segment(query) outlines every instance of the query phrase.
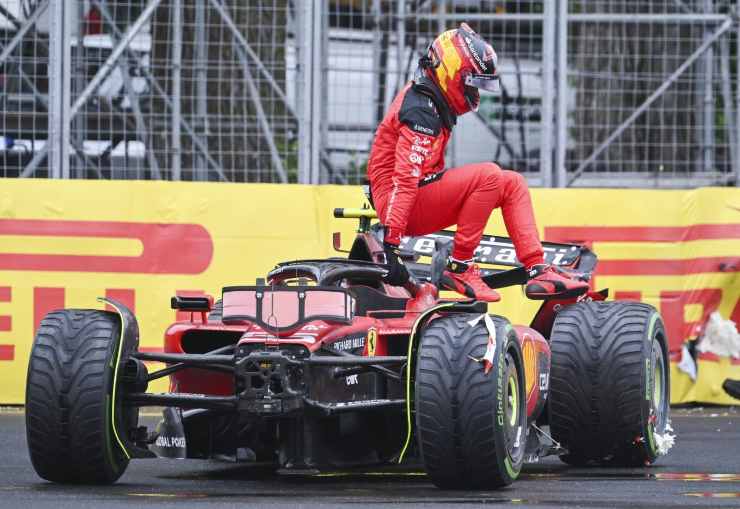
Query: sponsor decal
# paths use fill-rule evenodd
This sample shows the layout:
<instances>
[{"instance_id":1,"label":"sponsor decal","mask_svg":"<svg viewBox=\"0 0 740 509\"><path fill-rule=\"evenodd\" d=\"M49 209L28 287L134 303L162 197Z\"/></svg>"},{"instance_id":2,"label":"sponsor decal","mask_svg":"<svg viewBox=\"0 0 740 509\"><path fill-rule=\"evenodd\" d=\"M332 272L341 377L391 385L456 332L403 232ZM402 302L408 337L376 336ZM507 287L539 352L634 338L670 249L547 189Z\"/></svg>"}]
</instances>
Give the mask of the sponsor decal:
<instances>
[{"instance_id":1,"label":"sponsor decal","mask_svg":"<svg viewBox=\"0 0 740 509\"><path fill-rule=\"evenodd\" d=\"M353 401L341 402L332 403L335 408L349 408L359 406L371 405L376 404L385 403L389 400L379 399L370 399L366 400Z\"/></svg>"},{"instance_id":2,"label":"sponsor decal","mask_svg":"<svg viewBox=\"0 0 740 509\"><path fill-rule=\"evenodd\" d=\"M536 355L533 340L530 334L524 333L522 337L522 346L525 374L526 395L531 395L537 376Z\"/></svg>"},{"instance_id":3,"label":"sponsor decal","mask_svg":"<svg viewBox=\"0 0 740 509\"><path fill-rule=\"evenodd\" d=\"M426 138L422 138L415 136L414 139L414 145L419 146L427 146L431 144L431 143L430 139Z\"/></svg>"},{"instance_id":4,"label":"sponsor decal","mask_svg":"<svg viewBox=\"0 0 740 509\"><path fill-rule=\"evenodd\" d=\"M410 328L394 328L382 329L382 333L385 335L389 335L408 334L412 328L408 327Z\"/></svg>"},{"instance_id":5,"label":"sponsor decal","mask_svg":"<svg viewBox=\"0 0 740 509\"><path fill-rule=\"evenodd\" d=\"M425 156L428 155L429 151L428 149L421 147L417 145L413 145L412 147L412 151L417 152Z\"/></svg>"},{"instance_id":6,"label":"sponsor decal","mask_svg":"<svg viewBox=\"0 0 740 509\"><path fill-rule=\"evenodd\" d=\"M473 57L477 63L482 72L485 73L488 71L488 67L484 61L478 53L474 43L470 36L466 36L465 41L470 52ZM486 54L485 56L489 57L495 61L495 52L489 51L487 47L485 50Z\"/></svg>"},{"instance_id":7,"label":"sponsor decal","mask_svg":"<svg viewBox=\"0 0 740 509\"><path fill-rule=\"evenodd\" d=\"M420 185L424 185L440 180L444 173L444 169L442 172L434 173L426 175L422 180L421 179Z\"/></svg>"},{"instance_id":8,"label":"sponsor decal","mask_svg":"<svg viewBox=\"0 0 740 509\"><path fill-rule=\"evenodd\" d=\"M413 128L415 131L430 135L434 135L434 133L433 129L417 124L416 125L415 123Z\"/></svg>"},{"instance_id":9,"label":"sponsor decal","mask_svg":"<svg viewBox=\"0 0 740 509\"><path fill-rule=\"evenodd\" d=\"M376 352L377 344L377 329L373 328L368 330L367 339L367 356L375 356Z\"/></svg>"},{"instance_id":10,"label":"sponsor decal","mask_svg":"<svg viewBox=\"0 0 740 509\"><path fill-rule=\"evenodd\" d=\"M514 246L510 240L492 236L482 238L474 253L477 263L498 263L511 265L518 263ZM402 237L401 244L401 249L411 249L419 254L428 255L433 254L435 247L435 239L450 239L452 235L430 234L422 237ZM566 265L572 262L578 255L577 248L548 246L543 246L545 261L555 265ZM441 172L425 176L422 182L433 181L441 176Z\"/></svg>"},{"instance_id":11,"label":"sponsor decal","mask_svg":"<svg viewBox=\"0 0 740 509\"><path fill-rule=\"evenodd\" d=\"M362 335L348 336L333 343L334 350L345 351L352 350L365 347L365 338L364 334Z\"/></svg>"},{"instance_id":12,"label":"sponsor decal","mask_svg":"<svg viewBox=\"0 0 740 509\"><path fill-rule=\"evenodd\" d=\"M411 152L409 156L409 160L414 164L418 165L423 163L424 159L423 157L418 154L414 152Z\"/></svg>"},{"instance_id":13,"label":"sponsor decal","mask_svg":"<svg viewBox=\"0 0 740 509\"><path fill-rule=\"evenodd\" d=\"M214 251L212 236L202 225L194 224L139 222L53 220L29 219L0 219L0 236L25 237L29 239L44 239L48 242L62 242L66 240L74 246L76 239L98 239L102 242L117 240L122 251L111 255L86 252L80 247L80 252L60 253L9 252L0 247L0 270L32 271L95 272L149 274L176 274L189 275L203 273L210 265ZM141 246L136 252L129 252L126 245ZM179 256L171 256L176 252Z\"/></svg>"},{"instance_id":14,"label":"sponsor decal","mask_svg":"<svg viewBox=\"0 0 740 509\"><path fill-rule=\"evenodd\" d=\"M353 374L346 377L346 385L356 385L359 383L358 380L358 376L357 374Z\"/></svg>"},{"instance_id":15,"label":"sponsor decal","mask_svg":"<svg viewBox=\"0 0 740 509\"><path fill-rule=\"evenodd\" d=\"M505 355L500 355L499 358L497 370L497 409L496 407L497 422L500 427L504 426L504 362Z\"/></svg>"},{"instance_id":16,"label":"sponsor decal","mask_svg":"<svg viewBox=\"0 0 740 509\"><path fill-rule=\"evenodd\" d=\"M165 436L158 436L155 442L156 446L164 448L186 448L186 441L185 437L171 436L173 437Z\"/></svg>"},{"instance_id":17,"label":"sponsor decal","mask_svg":"<svg viewBox=\"0 0 740 509\"><path fill-rule=\"evenodd\" d=\"M547 391L549 387L549 378L547 374L542 372L539 376L539 389L542 393L543 392Z\"/></svg>"}]
</instances>

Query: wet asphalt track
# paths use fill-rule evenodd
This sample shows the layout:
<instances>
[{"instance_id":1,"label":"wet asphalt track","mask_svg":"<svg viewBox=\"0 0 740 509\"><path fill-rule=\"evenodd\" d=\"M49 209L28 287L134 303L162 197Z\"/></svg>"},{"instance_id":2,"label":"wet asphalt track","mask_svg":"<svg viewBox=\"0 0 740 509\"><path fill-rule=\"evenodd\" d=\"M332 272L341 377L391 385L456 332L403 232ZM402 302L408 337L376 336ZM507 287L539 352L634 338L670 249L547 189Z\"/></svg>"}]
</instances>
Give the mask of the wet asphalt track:
<instances>
[{"instance_id":1,"label":"wet asphalt track","mask_svg":"<svg viewBox=\"0 0 740 509\"><path fill-rule=\"evenodd\" d=\"M0 507L74 509L121 507L284 507L293 509L303 507L361 506L418 508L425 507L469 507L477 505L572 508L579 507L609 508L740 507L740 409L706 409L674 410L673 422L678 434L677 447L654 467L643 469L572 469L553 459L526 466L520 479L506 490L485 492L453 492L437 490L421 474L371 471L320 477L282 477L229 464L198 461L134 460L118 484L108 487L57 486L43 481L33 471L27 455L23 414L18 410L0 411Z\"/></svg>"}]
</instances>

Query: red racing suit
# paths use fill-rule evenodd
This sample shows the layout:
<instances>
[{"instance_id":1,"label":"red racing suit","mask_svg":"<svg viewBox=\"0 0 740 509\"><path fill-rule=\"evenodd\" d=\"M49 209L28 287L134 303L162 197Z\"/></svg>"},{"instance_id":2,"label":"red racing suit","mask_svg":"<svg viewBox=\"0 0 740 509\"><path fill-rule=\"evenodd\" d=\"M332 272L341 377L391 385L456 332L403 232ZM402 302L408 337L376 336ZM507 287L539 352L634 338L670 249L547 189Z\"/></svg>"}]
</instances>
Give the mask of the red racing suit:
<instances>
[{"instance_id":1,"label":"red racing suit","mask_svg":"<svg viewBox=\"0 0 740 509\"><path fill-rule=\"evenodd\" d=\"M408 84L396 97L376 132L368 164L368 177L374 203L380 219L386 230L385 241L397 245L403 235L424 235L457 224L452 257L462 261L472 259L493 209L501 207L507 230L514 244L519 261L527 267L543 262L543 255L526 180L517 172L503 170L494 163L478 163L445 170L444 153L456 119L450 112L438 88L427 77Z\"/></svg>"}]
</instances>

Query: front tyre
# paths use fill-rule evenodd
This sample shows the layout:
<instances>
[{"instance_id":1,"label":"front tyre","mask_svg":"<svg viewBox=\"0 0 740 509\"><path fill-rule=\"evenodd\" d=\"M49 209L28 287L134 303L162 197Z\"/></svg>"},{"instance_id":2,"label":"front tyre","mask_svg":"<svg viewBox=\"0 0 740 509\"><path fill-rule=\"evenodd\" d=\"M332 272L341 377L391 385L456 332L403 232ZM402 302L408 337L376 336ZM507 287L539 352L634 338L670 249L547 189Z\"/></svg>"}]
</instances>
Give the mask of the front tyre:
<instances>
[{"instance_id":1,"label":"front tyre","mask_svg":"<svg viewBox=\"0 0 740 509\"><path fill-rule=\"evenodd\" d=\"M441 488L456 489L489 489L509 485L517 478L523 462L526 437L526 403L524 373L521 349L516 333L505 318L492 316L496 336L493 366L489 373L484 373L484 364L473 360L484 357L489 341L489 333L482 319L473 327L469 323L475 316L459 314L436 319L422 331L418 352L415 385L416 429L422 463L434 484Z\"/></svg>"},{"instance_id":2,"label":"front tyre","mask_svg":"<svg viewBox=\"0 0 740 509\"><path fill-rule=\"evenodd\" d=\"M553 437L569 452L560 459L572 465L603 464L632 467L653 463L671 445L669 403L670 387L666 332L660 314L650 305L631 302L586 302L573 305L557 314L551 337L552 361L550 385L550 426Z\"/></svg>"},{"instance_id":3,"label":"front tyre","mask_svg":"<svg viewBox=\"0 0 740 509\"><path fill-rule=\"evenodd\" d=\"M28 370L26 393L26 423L29 452L34 469L44 479L57 483L106 484L113 483L124 473L129 461L116 441L111 420L111 406L113 399L113 368L121 332L119 319L113 313L94 310L62 310L47 314L40 324L31 353ZM118 403L117 421L130 423L136 409L129 410L123 416L124 408Z\"/></svg>"}]
</instances>

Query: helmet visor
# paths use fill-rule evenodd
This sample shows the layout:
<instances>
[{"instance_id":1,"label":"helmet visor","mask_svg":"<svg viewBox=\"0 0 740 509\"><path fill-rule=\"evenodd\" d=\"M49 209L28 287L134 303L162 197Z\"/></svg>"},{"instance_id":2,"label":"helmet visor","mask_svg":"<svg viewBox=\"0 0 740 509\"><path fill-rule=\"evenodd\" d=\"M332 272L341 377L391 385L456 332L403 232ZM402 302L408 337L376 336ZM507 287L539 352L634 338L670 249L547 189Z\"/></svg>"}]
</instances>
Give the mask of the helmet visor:
<instances>
[{"instance_id":1,"label":"helmet visor","mask_svg":"<svg viewBox=\"0 0 740 509\"><path fill-rule=\"evenodd\" d=\"M468 74L465 79L465 85L491 92L497 92L499 88L498 83L499 79L497 75L479 74Z\"/></svg>"}]
</instances>

